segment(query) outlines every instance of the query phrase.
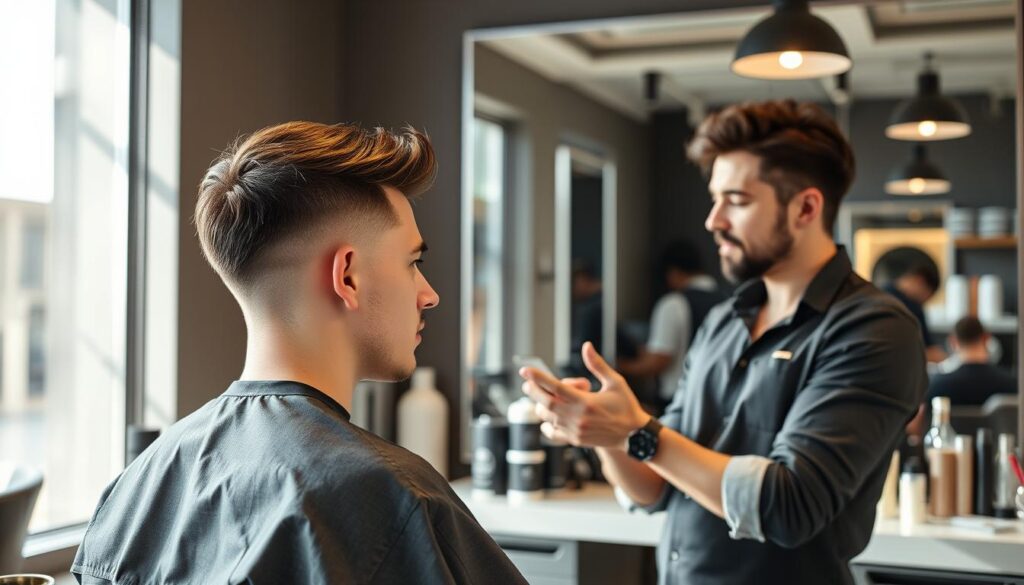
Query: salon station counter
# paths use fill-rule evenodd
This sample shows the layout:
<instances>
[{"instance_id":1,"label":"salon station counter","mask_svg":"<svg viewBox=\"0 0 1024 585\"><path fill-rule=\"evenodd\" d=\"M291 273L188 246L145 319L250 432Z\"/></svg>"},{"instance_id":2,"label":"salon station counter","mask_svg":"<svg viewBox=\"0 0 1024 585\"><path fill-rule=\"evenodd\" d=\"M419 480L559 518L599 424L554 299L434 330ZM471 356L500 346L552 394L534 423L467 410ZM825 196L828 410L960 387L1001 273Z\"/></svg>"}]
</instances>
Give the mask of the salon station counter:
<instances>
[{"instance_id":1,"label":"salon station counter","mask_svg":"<svg viewBox=\"0 0 1024 585\"><path fill-rule=\"evenodd\" d=\"M452 483L454 490L466 503L481 524L506 550L532 583L559 584L595 582L580 573L593 563L580 560L592 545L599 547L596 556L606 558L615 550L654 546L658 543L664 521L664 514L627 513L616 501L612 488L606 484L590 483L581 490L563 490L549 494L546 499L511 506L504 496L482 501L472 498L469 478ZM976 530L931 523L917 526L909 533L901 533L897 519L885 519L876 523L873 537L865 551L853 560L854 573L860 584L895 582L900 578L941 577L951 584L976 583L1024 584L1024 522L1008 521L1009 531L992 534ZM561 557L563 568L553 568L552 556ZM607 576L607 568L599 573ZM601 549L601 545L615 549Z\"/></svg>"}]
</instances>

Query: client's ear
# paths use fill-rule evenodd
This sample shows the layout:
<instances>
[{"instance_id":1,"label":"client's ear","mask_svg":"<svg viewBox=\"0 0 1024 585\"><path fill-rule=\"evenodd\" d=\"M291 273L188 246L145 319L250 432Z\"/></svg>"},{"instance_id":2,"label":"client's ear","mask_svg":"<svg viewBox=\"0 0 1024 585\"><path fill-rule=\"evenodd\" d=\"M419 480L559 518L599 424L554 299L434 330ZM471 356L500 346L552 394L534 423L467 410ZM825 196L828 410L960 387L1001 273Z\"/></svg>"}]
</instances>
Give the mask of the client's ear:
<instances>
[{"instance_id":1,"label":"client's ear","mask_svg":"<svg viewBox=\"0 0 1024 585\"><path fill-rule=\"evenodd\" d=\"M352 310L358 309L359 288L361 284L360 262L355 248L350 245L345 245L335 249L331 270L332 285L335 293L345 309Z\"/></svg>"}]
</instances>

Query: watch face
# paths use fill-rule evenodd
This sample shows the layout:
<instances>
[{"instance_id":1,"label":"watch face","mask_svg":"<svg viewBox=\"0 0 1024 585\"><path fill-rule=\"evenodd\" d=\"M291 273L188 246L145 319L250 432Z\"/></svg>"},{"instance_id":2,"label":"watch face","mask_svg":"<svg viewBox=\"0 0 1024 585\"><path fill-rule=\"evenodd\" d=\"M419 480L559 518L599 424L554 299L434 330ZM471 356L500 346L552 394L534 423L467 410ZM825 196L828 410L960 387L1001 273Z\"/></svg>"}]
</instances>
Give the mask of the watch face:
<instances>
[{"instance_id":1,"label":"watch face","mask_svg":"<svg viewBox=\"0 0 1024 585\"><path fill-rule=\"evenodd\" d=\"M642 461L646 461L650 459L654 456L657 446L657 438L645 429L641 429L629 436L628 443L628 451L631 456Z\"/></svg>"}]
</instances>

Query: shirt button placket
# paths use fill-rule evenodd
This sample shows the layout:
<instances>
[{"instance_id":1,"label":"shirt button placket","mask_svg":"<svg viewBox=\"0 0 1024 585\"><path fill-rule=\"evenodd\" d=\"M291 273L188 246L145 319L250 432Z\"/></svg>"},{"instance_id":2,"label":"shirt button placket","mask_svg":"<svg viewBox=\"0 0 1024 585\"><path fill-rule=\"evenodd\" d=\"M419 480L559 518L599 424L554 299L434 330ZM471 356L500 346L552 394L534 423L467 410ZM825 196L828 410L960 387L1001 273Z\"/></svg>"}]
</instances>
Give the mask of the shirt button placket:
<instances>
[{"instance_id":1,"label":"shirt button placket","mask_svg":"<svg viewBox=\"0 0 1024 585\"><path fill-rule=\"evenodd\" d=\"M677 549L673 549L670 553L669 557L671 562L675 562L679 560L680 555Z\"/></svg>"}]
</instances>

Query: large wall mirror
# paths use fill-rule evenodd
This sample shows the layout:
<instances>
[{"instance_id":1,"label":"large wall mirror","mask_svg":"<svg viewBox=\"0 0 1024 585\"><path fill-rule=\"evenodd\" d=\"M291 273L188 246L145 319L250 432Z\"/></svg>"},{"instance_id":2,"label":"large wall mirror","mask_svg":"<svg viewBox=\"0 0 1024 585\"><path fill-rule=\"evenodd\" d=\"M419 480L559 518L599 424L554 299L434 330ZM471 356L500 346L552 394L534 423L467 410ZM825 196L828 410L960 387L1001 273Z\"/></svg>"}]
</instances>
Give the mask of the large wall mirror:
<instances>
[{"instance_id":1,"label":"large wall mirror","mask_svg":"<svg viewBox=\"0 0 1024 585\"><path fill-rule=\"evenodd\" d=\"M467 32L464 43L462 240L473 244L463 249L463 423L484 412L499 413L521 395L513 361L515 355L537 355L560 371L572 371L581 327L597 323L603 351L612 359L625 360L643 347L653 303L668 289L659 258L670 243L688 239L706 270L724 293L732 290L720 275L714 243L702 225L710 206L705 180L684 157L684 147L705 113L739 101L782 98L815 101L833 113L855 148L858 170L835 233L864 277L888 286L907 263L932 261L940 276L940 288L924 307L939 348L962 313L977 312L997 337L994 359L1017 374L1018 295L1016 94L1019 82L1013 2L882 1L814 4L814 12L831 23L846 42L855 66L846 76L796 81L759 81L736 76L728 70L736 43L770 8L720 10ZM914 94L929 52L943 92L966 110L972 131L966 138L928 143L926 151L886 137L886 127L896 106ZM887 183L921 155L940 170L949 185ZM576 288L581 274L592 280ZM947 40L955 28L957 43Z\"/></svg>"}]
</instances>

